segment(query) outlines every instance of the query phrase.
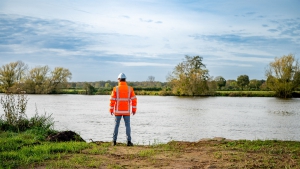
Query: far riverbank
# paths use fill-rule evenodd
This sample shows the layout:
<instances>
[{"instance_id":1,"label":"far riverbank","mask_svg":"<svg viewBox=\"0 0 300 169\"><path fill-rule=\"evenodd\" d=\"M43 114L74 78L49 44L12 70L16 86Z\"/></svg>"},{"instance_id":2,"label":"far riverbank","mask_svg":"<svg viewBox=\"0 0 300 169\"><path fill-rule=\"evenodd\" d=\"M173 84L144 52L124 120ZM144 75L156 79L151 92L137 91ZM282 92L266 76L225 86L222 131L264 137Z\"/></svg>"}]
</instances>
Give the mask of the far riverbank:
<instances>
[{"instance_id":1,"label":"far riverbank","mask_svg":"<svg viewBox=\"0 0 300 169\"><path fill-rule=\"evenodd\" d=\"M204 96L219 96L238 97L275 97L275 92L273 91L216 91L212 94L206 95L201 95ZM160 96L177 96L175 95L169 91L153 91L141 90L137 90L135 91L136 95L141 95ZM60 94L79 94L88 95L86 91L81 89L65 89L61 91ZM111 93L111 91L104 91L102 92L96 92L89 95L110 95ZM300 98L300 91L297 91L293 92L293 97L296 98Z\"/></svg>"}]
</instances>

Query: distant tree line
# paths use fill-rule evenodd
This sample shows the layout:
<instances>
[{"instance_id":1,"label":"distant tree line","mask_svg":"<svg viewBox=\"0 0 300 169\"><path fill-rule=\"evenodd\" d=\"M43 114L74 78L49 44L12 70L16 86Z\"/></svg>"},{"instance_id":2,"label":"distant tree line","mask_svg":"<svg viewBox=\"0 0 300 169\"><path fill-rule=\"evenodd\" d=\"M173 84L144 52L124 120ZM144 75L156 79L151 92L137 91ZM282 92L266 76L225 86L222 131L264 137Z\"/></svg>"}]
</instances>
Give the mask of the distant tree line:
<instances>
[{"instance_id":1,"label":"distant tree line","mask_svg":"<svg viewBox=\"0 0 300 169\"><path fill-rule=\"evenodd\" d=\"M113 81L107 80L109 81L105 81L87 82L69 82L68 85L69 88L75 88L79 89L80 88L84 88L87 83L94 87L95 88L108 88L113 87L118 85L118 83L117 81ZM153 82L145 81L137 82L139 81L134 82L132 81L128 81L127 84L133 87L142 88L160 88L166 85L168 83L164 82L159 82L157 81Z\"/></svg>"},{"instance_id":2,"label":"distant tree line","mask_svg":"<svg viewBox=\"0 0 300 169\"><path fill-rule=\"evenodd\" d=\"M210 77L207 81L207 87L211 89L211 92L216 91L239 91L243 90L248 91L270 91L271 89L266 86L266 80L259 80L255 79L249 80L249 79L242 83L237 80L226 80L221 76L214 78ZM119 83L116 81L98 81L94 82L69 82L65 90L69 90L69 93L78 94L110 94L112 88ZM151 86L148 81L136 82L130 82L129 80L128 84L133 87L135 91L158 91L166 93L165 91L168 91L168 95L176 95L176 93L173 93L171 88L172 84L165 82L154 82L155 85L151 84ZM248 77L247 75L242 75Z\"/></svg>"},{"instance_id":3,"label":"distant tree line","mask_svg":"<svg viewBox=\"0 0 300 169\"><path fill-rule=\"evenodd\" d=\"M199 56L186 56L184 61L175 66L172 72L167 75L167 82L162 82L156 81L154 76L148 76L147 81L127 81L128 85L132 86L137 94L148 95L165 95L188 96L214 95L216 91L274 91L276 96L284 98L292 97L293 92L300 90L300 70L298 61L294 55L290 54L276 59L269 64L265 74L267 80L249 79L249 75L240 75L235 79L226 80L223 76L211 77L208 70L203 62L203 58ZM68 82L71 78L72 74L69 70L61 67L56 67L52 72L48 66L38 66L29 70L27 65L19 61L3 65L0 69L0 89L4 92L14 92L21 89L29 93L33 93L37 94L42 93L46 94L51 93L87 94L110 94L113 87L118 85L117 81L76 82Z\"/></svg>"},{"instance_id":4,"label":"distant tree line","mask_svg":"<svg viewBox=\"0 0 300 169\"><path fill-rule=\"evenodd\" d=\"M69 81L68 86L65 90L65 93L82 94L107 94L111 94L113 87L118 85L118 81L112 81L108 80L108 81L85 82L70 82ZM141 91L154 91L158 92L163 90L163 89L167 87L167 82L150 81L146 80L148 81L140 81L142 82L134 81L127 81L128 85L132 86L137 93Z\"/></svg>"},{"instance_id":5,"label":"distant tree line","mask_svg":"<svg viewBox=\"0 0 300 169\"><path fill-rule=\"evenodd\" d=\"M232 79L226 80L221 76L216 76L218 77L214 78L215 83L217 86L217 90L232 91L238 91L242 90L253 91L266 91L270 90L266 85L266 81L263 79L259 80L255 79L249 80L249 76L247 75L239 75L236 80Z\"/></svg>"}]
</instances>

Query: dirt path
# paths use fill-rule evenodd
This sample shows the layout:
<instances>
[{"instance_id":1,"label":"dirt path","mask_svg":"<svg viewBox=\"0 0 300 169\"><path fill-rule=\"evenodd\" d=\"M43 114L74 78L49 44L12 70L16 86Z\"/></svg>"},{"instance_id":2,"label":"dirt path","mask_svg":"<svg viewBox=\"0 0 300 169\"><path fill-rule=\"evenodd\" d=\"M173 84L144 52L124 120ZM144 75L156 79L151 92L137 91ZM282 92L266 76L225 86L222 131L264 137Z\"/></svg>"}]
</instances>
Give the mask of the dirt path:
<instances>
[{"instance_id":1,"label":"dirt path","mask_svg":"<svg viewBox=\"0 0 300 169\"><path fill-rule=\"evenodd\" d=\"M142 146L128 147L120 145L115 148L115 152L110 155L114 158L111 159L121 166L128 168L218 168L226 165L222 161L222 165L220 166L218 160L214 158L213 152L217 151L212 147L214 143L210 141L203 141L198 143L180 142L176 142L161 146Z\"/></svg>"},{"instance_id":2,"label":"dirt path","mask_svg":"<svg viewBox=\"0 0 300 169\"><path fill-rule=\"evenodd\" d=\"M300 152L295 152L288 150L281 152L283 144L279 144L278 149L267 144L265 150L264 145L258 148L256 144L249 147L248 142L242 142L226 140L222 138L216 138L212 139L202 140L198 142L182 142L174 141L167 144L160 144L148 146L136 145L132 147L128 147L124 144L118 143L117 146L111 146L111 143L103 142L93 142L91 147L77 154L68 155L58 160L47 162L38 168L123 168L144 168L148 169L157 168L171 169L176 168L202 168L206 169L225 168L300 168L299 158L294 156L300 155ZM275 141L273 145L277 145Z\"/></svg>"}]
</instances>

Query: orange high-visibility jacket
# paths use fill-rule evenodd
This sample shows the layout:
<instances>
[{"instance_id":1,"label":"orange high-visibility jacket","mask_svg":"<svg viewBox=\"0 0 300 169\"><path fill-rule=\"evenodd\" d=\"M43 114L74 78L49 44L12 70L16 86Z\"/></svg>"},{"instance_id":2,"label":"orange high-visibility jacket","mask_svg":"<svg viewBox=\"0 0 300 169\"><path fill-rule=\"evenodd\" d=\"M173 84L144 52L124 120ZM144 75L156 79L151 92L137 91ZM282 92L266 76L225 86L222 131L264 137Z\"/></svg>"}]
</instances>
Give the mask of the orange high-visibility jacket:
<instances>
[{"instance_id":1,"label":"orange high-visibility jacket","mask_svg":"<svg viewBox=\"0 0 300 169\"><path fill-rule=\"evenodd\" d=\"M135 95L134 91L132 87L128 86L126 82L119 82L119 85L113 88L113 90L111 94L110 103L110 111L111 113L114 112L115 116L122 116L122 115L126 116L130 116L130 107L132 108L132 112L136 112L137 108L137 99Z\"/></svg>"}]
</instances>

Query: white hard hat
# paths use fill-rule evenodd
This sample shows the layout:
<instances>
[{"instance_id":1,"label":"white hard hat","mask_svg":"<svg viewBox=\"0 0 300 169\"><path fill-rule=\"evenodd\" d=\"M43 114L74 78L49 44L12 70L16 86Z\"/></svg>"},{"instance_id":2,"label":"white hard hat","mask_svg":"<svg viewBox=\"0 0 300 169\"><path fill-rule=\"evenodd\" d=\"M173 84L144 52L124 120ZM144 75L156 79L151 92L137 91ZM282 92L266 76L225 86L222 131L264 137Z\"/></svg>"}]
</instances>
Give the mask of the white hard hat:
<instances>
[{"instance_id":1,"label":"white hard hat","mask_svg":"<svg viewBox=\"0 0 300 169\"><path fill-rule=\"evenodd\" d=\"M126 79L126 75L124 73L120 73L118 76L118 79Z\"/></svg>"}]
</instances>

